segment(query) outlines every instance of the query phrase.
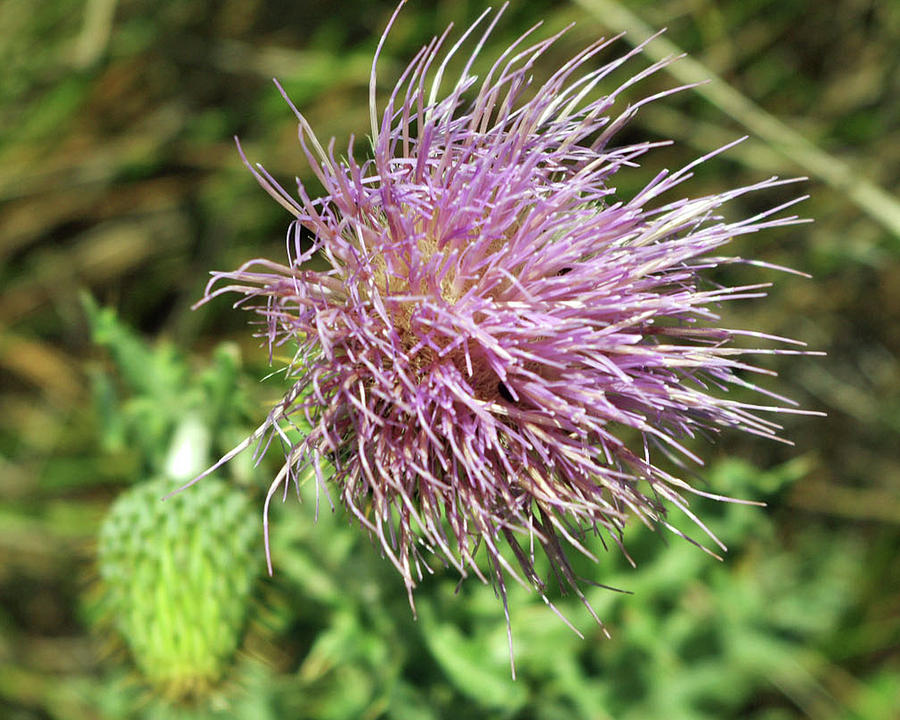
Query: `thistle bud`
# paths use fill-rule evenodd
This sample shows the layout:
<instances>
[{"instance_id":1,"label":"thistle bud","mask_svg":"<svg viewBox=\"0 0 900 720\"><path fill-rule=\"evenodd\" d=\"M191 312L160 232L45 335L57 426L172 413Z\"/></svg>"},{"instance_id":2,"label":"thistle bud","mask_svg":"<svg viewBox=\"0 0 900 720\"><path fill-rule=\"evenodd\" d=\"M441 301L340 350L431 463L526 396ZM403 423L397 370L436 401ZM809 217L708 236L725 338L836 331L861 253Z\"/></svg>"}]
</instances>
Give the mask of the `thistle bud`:
<instances>
[{"instance_id":1,"label":"thistle bud","mask_svg":"<svg viewBox=\"0 0 900 720\"><path fill-rule=\"evenodd\" d=\"M99 538L99 571L106 586L107 607L144 677L169 698L178 699L202 693L216 683L239 645L258 570L257 516L242 493L212 478L188 492L175 494L164 502L160 500L176 487L169 478L142 483L124 493L112 506L102 526Z\"/></svg>"}]
</instances>

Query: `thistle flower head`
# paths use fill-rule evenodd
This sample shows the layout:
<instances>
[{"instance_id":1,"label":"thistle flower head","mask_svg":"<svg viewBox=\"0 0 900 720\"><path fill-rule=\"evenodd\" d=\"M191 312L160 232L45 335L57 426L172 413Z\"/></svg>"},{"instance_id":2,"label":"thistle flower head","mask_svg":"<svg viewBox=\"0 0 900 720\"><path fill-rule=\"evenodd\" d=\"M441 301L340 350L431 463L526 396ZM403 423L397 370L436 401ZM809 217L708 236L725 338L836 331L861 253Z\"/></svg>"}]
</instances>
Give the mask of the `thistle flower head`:
<instances>
[{"instance_id":1,"label":"thistle flower head","mask_svg":"<svg viewBox=\"0 0 900 720\"><path fill-rule=\"evenodd\" d=\"M665 527L667 506L689 513L685 493L700 492L656 463L659 456L695 458L680 440L727 427L774 438L779 428L756 407L727 397L730 385L749 386L737 373L751 368L730 341L742 332L718 327L715 308L724 301L758 296L763 285L724 288L703 281L704 271L740 259L715 256L733 237L798 221L773 210L731 223L717 215L720 207L739 196L786 182L776 179L704 197L671 199L703 158L676 172L662 172L630 198L616 193L615 177L658 143L616 144L617 133L651 97L616 111L621 91L664 66L658 62L603 94L608 75L640 53L641 47L600 67L594 60L613 40L595 42L538 85L531 79L535 67L557 36L532 43L531 31L507 48L480 78L471 69L501 13L483 16L451 46L449 30L420 50L398 81L384 107L376 106L374 63L370 96L373 153L358 161L352 140L344 157L323 146L297 109L300 144L325 193L313 200L298 179L296 195L285 190L260 166L247 164L261 185L292 215L286 263L255 259L233 272L216 273L205 299L235 291L262 319L270 349L284 348L294 355L285 372L292 386L248 443L297 425L306 428L301 440L291 444L268 496L305 476L336 490L343 505L379 542L411 592L434 554L466 574L493 580L505 602L505 581L511 576L543 592L543 580L534 569L533 547L541 546L558 575L583 599L565 552L572 548L590 554L580 541L586 531L602 531L618 543L628 517ZM448 60L473 47L457 80L448 82ZM327 270L312 269L315 254L326 260Z\"/></svg>"}]
</instances>

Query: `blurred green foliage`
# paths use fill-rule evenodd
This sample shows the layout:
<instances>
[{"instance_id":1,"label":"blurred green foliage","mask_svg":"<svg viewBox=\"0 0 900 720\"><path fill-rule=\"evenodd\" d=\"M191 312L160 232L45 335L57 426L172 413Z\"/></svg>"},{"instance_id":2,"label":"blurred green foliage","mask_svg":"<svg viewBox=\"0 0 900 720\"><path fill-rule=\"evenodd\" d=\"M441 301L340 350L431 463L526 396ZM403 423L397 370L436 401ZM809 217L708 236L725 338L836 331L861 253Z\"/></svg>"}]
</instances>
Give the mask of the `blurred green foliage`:
<instances>
[{"instance_id":1,"label":"blurred green foliage","mask_svg":"<svg viewBox=\"0 0 900 720\"><path fill-rule=\"evenodd\" d=\"M699 170L690 190L699 194L759 180L764 174L813 174L804 211L816 225L741 239L734 253L809 271L815 280L779 277L768 300L724 309L728 323L801 338L829 357L770 361L785 379L771 385L830 417L787 421L795 449L729 436L702 454L714 460L700 474L714 491L767 502L766 508L701 501L696 509L730 548L721 564L683 541L632 527L628 540L637 568L599 547L600 565L579 560L579 574L633 594L592 588L589 598L613 636L607 640L572 598L552 598L585 637L580 640L538 598L512 587L510 605L518 679L511 681L503 612L491 589L440 570L419 588L415 621L399 578L362 533L310 486L272 513L275 578L262 579L261 499L281 455L276 447L255 467L250 450L217 474L253 511L257 531L238 649L222 666L224 677L200 699L172 704L148 682L115 629L96 619L106 587L97 565L97 532L116 498L159 477L182 480L244 438L280 391L278 375L260 384L268 358L225 300L190 313L212 268L230 268L252 256L282 257L286 218L239 165L232 134L277 177L315 183L297 148L293 117L269 81L276 75L322 136L366 135L368 62L394 1L323 3L250 0L61 0L52 3L0 2L0 504L0 717L9 718L630 718L891 719L900 704L900 461L895 444L900 425L900 239L886 229L887 205L861 205L770 140L753 139ZM627 9L729 83L760 117L776 117L848 171L850 180L896 194L900 172L900 7L890 0L621 0L604 6ZM742 124L691 92L642 109L627 138L674 138L678 145L655 152L624 184L679 165L745 132ZM596 13L597 3L514 0L483 58L485 62L539 18L551 32L577 20L546 59L547 71L598 36L619 31L620 15ZM379 70L383 92L416 49L451 20L462 26L485 7L480 2L410 0L391 37ZM633 99L674 84L661 74L637 87ZM734 212L747 214L779 197L739 202ZM738 271L757 281L767 273L751 268Z\"/></svg>"}]
</instances>

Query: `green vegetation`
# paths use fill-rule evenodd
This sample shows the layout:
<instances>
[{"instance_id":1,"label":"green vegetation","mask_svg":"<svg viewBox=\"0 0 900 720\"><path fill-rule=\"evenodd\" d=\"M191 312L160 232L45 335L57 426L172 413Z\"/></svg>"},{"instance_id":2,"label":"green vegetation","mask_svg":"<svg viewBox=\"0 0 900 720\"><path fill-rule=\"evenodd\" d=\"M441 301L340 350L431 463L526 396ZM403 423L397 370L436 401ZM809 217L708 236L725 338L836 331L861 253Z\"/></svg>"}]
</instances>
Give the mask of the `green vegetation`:
<instances>
[{"instance_id":1,"label":"green vegetation","mask_svg":"<svg viewBox=\"0 0 900 720\"><path fill-rule=\"evenodd\" d=\"M491 45L502 48L541 17L550 31L578 22L550 53L548 69L600 35L668 26L665 40L694 58L639 85L632 99L703 74L725 80L642 109L628 138L673 138L677 145L654 152L637 176L674 168L749 131L751 140L699 169L690 189L696 194L753 182L769 174L808 175L811 199L800 207L816 224L740 239L734 253L812 273L812 281L755 268L728 269L751 281L775 281L769 299L723 309L730 324L803 339L827 358L766 358L783 378L768 385L829 416L786 420L794 448L728 435L701 453L712 461L700 472L713 491L766 502L766 508L699 501L696 509L730 548L721 564L684 541L632 527L628 540L637 568L595 542L599 565L578 559L579 574L631 594L593 587L587 595L613 637L607 640L573 597L552 598L586 638L580 639L535 596L511 587L510 610L518 680L511 680L503 611L491 588L440 569L419 588L414 619L400 578L361 531L308 482L301 505L291 493L272 513L274 578L265 577L261 503L281 456L277 441L258 464L249 450L208 480L161 503L158 499L246 437L281 391L279 374L266 379L267 356L225 299L191 312L211 269L233 267L251 256L283 257L286 217L241 166L231 135L277 177L316 184L297 147L293 116L269 80L276 75L322 136L366 136L368 63L394 1L325 3L230 0L60 0L50 3L0 2L0 501L0 717L14 720L155 718L525 718L890 720L900 697L900 458L895 447L900 425L900 241L896 193L900 179L899 6L890 0L724 0L514 0ZM384 91L418 47L452 20L459 26L479 15L485 3L410 0L388 43L379 73ZM119 580L141 562L140 590Z\"/></svg>"}]
</instances>

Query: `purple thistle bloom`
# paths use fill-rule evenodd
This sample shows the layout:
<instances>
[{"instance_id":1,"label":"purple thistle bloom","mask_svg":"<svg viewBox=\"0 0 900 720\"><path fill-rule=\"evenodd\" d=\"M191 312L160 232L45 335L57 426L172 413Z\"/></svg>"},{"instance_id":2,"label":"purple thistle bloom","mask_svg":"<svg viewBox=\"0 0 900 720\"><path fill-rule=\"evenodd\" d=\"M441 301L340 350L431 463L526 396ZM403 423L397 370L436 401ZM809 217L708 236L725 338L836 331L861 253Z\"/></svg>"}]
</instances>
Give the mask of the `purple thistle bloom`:
<instances>
[{"instance_id":1,"label":"purple thistle bloom","mask_svg":"<svg viewBox=\"0 0 900 720\"><path fill-rule=\"evenodd\" d=\"M597 69L588 69L595 56L617 39L596 42L571 59L539 87L531 87L534 65L559 35L527 46L528 32L501 55L481 80L470 69L503 10L476 34L488 11L446 52L449 30L422 49L403 73L380 114L375 104L375 62L369 89L374 158L357 162L352 141L343 159L321 145L297 108L300 145L326 193L312 200L298 179L296 198L259 166L247 165L264 189L296 218L289 229L287 263L256 259L231 272L216 273L204 300L235 291L264 319L269 349L288 347L294 358L285 371L292 386L256 433L221 462L258 440L279 436L291 446L266 500L302 476L335 486L346 509L374 536L403 577L410 596L433 553L465 575L490 576L506 606L506 578L512 577L544 594L544 582L534 569L533 546L542 547L557 575L584 601L565 548L591 553L581 542L586 532L603 531L619 545L627 518L667 527L666 507L684 511L718 543L689 509L684 493L707 495L655 463L656 454L701 462L679 440L731 427L775 439L780 426L759 414L793 404L778 396L779 406L752 405L723 396L730 385L754 388L736 372L758 370L743 360L746 354L803 351L734 348L736 335L790 341L716 326L715 307L725 301L759 297L767 284L723 288L702 282L702 272L741 259L713 254L735 236L799 222L796 217L774 216L796 200L744 220L725 222L716 212L736 197L792 181L775 179L705 197L665 201L660 198L689 179L701 159L674 173L662 172L630 199L617 195L614 176L660 142L618 146L612 140L643 104L681 88L652 96L613 114L619 93L664 66L664 61L641 71L609 94L596 97L595 87L642 48ZM457 81L441 94L447 63L469 37L475 45ZM289 441L286 428L310 428L298 442ZM309 268L314 254L327 260L326 271ZM486 574L476 558L482 546L489 562ZM313 243L300 244L304 230Z\"/></svg>"}]
</instances>

